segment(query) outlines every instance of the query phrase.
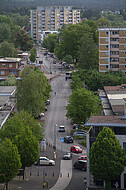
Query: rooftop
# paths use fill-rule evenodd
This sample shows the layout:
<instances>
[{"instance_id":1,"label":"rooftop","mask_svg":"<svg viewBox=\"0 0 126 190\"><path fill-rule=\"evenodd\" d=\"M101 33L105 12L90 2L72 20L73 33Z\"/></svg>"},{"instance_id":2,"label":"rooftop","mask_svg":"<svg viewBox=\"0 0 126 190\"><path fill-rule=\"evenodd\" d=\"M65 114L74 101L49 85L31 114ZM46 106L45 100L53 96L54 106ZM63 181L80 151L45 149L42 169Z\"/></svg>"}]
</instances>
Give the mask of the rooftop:
<instances>
[{"instance_id":1,"label":"rooftop","mask_svg":"<svg viewBox=\"0 0 126 190\"><path fill-rule=\"evenodd\" d=\"M104 116L96 116L92 115L85 124L85 126L109 126L113 127L111 126L118 127L126 127L126 121L125 119L121 119L121 116L108 116L110 115Z\"/></svg>"}]
</instances>

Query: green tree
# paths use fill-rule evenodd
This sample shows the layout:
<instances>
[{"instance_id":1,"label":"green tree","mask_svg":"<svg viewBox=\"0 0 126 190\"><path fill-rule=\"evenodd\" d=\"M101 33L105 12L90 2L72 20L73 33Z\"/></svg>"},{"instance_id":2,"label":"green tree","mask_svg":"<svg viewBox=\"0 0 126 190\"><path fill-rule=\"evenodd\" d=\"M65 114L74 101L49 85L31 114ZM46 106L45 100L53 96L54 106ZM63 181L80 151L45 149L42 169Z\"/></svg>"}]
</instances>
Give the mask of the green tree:
<instances>
[{"instance_id":1,"label":"green tree","mask_svg":"<svg viewBox=\"0 0 126 190\"><path fill-rule=\"evenodd\" d=\"M126 160L125 153L124 151L119 143L119 141L116 137L114 133L110 128L104 127L102 131L98 134L96 141L97 142L94 142L90 150L89 155L89 160L90 170L91 174L97 178L105 181L105 190L111 190L111 183L110 185L111 180L116 178L121 175L121 174L124 170L125 162Z\"/></svg>"},{"instance_id":2,"label":"green tree","mask_svg":"<svg viewBox=\"0 0 126 190\"><path fill-rule=\"evenodd\" d=\"M8 185L9 181L11 181L19 172L19 168L20 170L21 166L20 156L18 152L17 146L12 144L12 143L9 139L5 138L6 139L2 141L0 147L0 183L6 183L6 189L8 190Z\"/></svg>"},{"instance_id":3,"label":"green tree","mask_svg":"<svg viewBox=\"0 0 126 190\"><path fill-rule=\"evenodd\" d=\"M98 26L103 27L111 26L110 20L103 18L99 18L97 21Z\"/></svg>"},{"instance_id":4,"label":"green tree","mask_svg":"<svg viewBox=\"0 0 126 190\"><path fill-rule=\"evenodd\" d=\"M16 86L17 80L15 76L11 75L5 79L5 81L0 82L0 86Z\"/></svg>"},{"instance_id":5,"label":"green tree","mask_svg":"<svg viewBox=\"0 0 126 190\"><path fill-rule=\"evenodd\" d=\"M78 59L78 50L82 42L81 43L81 38L83 35L83 34L87 33L91 33L91 29L89 25L85 23L79 23L75 25L73 25L71 24L66 27L65 27L60 31L59 36L60 41L58 45L57 45L55 49L55 53L57 56L58 57L62 59L68 54L69 55L71 55L73 60L76 59Z\"/></svg>"},{"instance_id":6,"label":"green tree","mask_svg":"<svg viewBox=\"0 0 126 190\"><path fill-rule=\"evenodd\" d=\"M98 69L98 49L95 44L93 40L92 35L91 35L87 33L83 34L83 35L81 39L81 43L82 42L80 46L79 47L78 56L79 54L79 68L84 69Z\"/></svg>"},{"instance_id":7,"label":"green tree","mask_svg":"<svg viewBox=\"0 0 126 190\"><path fill-rule=\"evenodd\" d=\"M63 59L65 63L66 62L68 64L72 64L73 62L72 56L67 54Z\"/></svg>"},{"instance_id":8,"label":"green tree","mask_svg":"<svg viewBox=\"0 0 126 190\"><path fill-rule=\"evenodd\" d=\"M0 49L0 56L7 57L17 57L17 52L15 48L13 43L10 43L6 41L5 41L1 44Z\"/></svg>"},{"instance_id":9,"label":"green tree","mask_svg":"<svg viewBox=\"0 0 126 190\"><path fill-rule=\"evenodd\" d=\"M39 158L39 145L36 137L34 136L29 128L30 127L25 126L22 130L20 134L16 136L14 140L13 141L13 142L18 148L19 153L21 157L22 168L25 170L25 167L28 167L34 164ZM23 178L24 180L24 176L23 174Z\"/></svg>"},{"instance_id":10,"label":"green tree","mask_svg":"<svg viewBox=\"0 0 126 190\"><path fill-rule=\"evenodd\" d=\"M15 45L16 47L20 47L22 49L20 50L26 51L31 50L33 46L34 40L33 42L33 38L26 34L25 30L23 29L22 29L16 34L15 39Z\"/></svg>"},{"instance_id":11,"label":"green tree","mask_svg":"<svg viewBox=\"0 0 126 190\"><path fill-rule=\"evenodd\" d=\"M50 52L54 52L54 48L55 48L59 40L58 35L59 34L48 34L48 36L47 37L43 39L42 45L43 47L48 49Z\"/></svg>"},{"instance_id":12,"label":"green tree","mask_svg":"<svg viewBox=\"0 0 126 190\"><path fill-rule=\"evenodd\" d=\"M0 42L3 42L5 39L6 41L10 39L11 34L11 30L9 24L5 23L0 23Z\"/></svg>"},{"instance_id":13,"label":"green tree","mask_svg":"<svg viewBox=\"0 0 126 190\"><path fill-rule=\"evenodd\" d=\"M5 139L6 137L12 141L15 137L16 136L20 134L22 129L26 126L30 128L29 129L33 132L32 133L37 139L39 141L43 139L43 133L44 131L41 124L37 121L32 116L31 114L27 112L22 110L23 111L16 113L18 114L14 114L14 116L9 118L2 129L0 129L0 137L1 139Z\"/></svg>"},{"instance_id":14,"label":"green tree","mask_svg":"<svg viewBox=\"0 0 126 190\"><path fill-rule=\"evenodd\" d=\"M31 53L30 58L29 56L30 61L34 63L36 60L36 55L32 49Z\"/></svg>"},{"instance_id":15,"label":"green tree","mask_svg":"<svg viewBox=\"0 0 126 190\"><path fill-rule=\"evenodd\" d=\"M68 104L66 107L67 110L66 117L72 119L73 122L84 122L88 119L90 115L95 114L95 115L100 114L101 110L101 104L100 100L99 100L97 95L94 95L94 93L85 89L86 88L80 88L82 89L76 88L72 93L72 94L69 99Z\"/></svg>"},{"instance_id":16,"label":"green tree","mask_svg":"<svg viewBox=\"0 0 126 190\"><path fill-rule=\"evenodd\" d=\"M24 69L21 76L21 80L19 82L18 80L17 91L17 107L19 111L23 109L29 112L30 114L31 112L33 116L37 116L43 111L45 111L45 103L48 98L49 98L51 90L51 86L50 86L48 81L44 74L38 69L28 67Z\"/></svg>"},{"instance_id":17,"label":"green tree","mask_svg":"<svg viewBox=\"0 0 126 190\"><path fill-rule=\"evenodd\" d=\"M92 20L89 20L85 22L90 26L91 30L92 30L94 43L98 44L98 27L97 22Z\"/></svg>"}]
</instances>

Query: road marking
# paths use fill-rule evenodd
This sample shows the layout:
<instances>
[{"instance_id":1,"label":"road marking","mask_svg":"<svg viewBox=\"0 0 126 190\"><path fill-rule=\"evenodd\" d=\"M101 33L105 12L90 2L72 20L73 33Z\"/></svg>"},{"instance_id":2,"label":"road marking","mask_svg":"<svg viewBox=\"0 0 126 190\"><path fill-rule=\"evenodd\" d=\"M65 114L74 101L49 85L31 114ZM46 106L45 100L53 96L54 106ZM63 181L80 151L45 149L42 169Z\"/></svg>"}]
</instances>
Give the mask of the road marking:
<instances>
[{"instance_id":1,"label":"road marking","mask_svg":"<svg viewBox=\"0 0 126 190\"><path fill-rule=\"evenodd\" d=\"M61 160L60 170L60 174L58 179L56 183L50 190L63 190L67 187L71 180L72 176L72 160Z\"/></svg>"}]
</instances>

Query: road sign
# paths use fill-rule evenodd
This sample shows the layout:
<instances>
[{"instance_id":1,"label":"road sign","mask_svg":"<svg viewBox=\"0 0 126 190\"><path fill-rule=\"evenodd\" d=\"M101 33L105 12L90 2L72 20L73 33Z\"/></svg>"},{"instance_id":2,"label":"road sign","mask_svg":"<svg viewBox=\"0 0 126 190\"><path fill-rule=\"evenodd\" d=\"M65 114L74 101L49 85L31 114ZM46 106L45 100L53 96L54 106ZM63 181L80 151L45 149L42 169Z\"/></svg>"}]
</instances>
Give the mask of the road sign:
<instances>
[{"instance_id":1,"label":"road sign","mask_svg":"<svg viewBox=\"0 0 126 190\"><path fill-rule=\"evenodd\" d=\"M64 137L60 137L60 142L64 142Z\"/></svg>"}]
</instances>

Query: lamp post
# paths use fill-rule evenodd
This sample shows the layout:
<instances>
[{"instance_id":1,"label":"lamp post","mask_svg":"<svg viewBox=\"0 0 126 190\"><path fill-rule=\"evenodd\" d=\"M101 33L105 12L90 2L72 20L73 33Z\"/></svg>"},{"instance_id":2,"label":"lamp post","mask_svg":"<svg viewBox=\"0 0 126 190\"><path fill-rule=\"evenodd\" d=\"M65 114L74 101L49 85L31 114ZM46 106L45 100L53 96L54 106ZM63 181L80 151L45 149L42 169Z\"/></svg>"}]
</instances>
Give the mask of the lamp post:
<instances>
[{"instance_id":1,"label":"lamp post","mask_svg":"<svg viewBox=\"0 0 126 190\"><path fill-rule=\"evenodd\" d=\"M54 140L53 149L56 150L56 132L57 124L55 124L54 127Z\"/></svg>"}]
</instances>

